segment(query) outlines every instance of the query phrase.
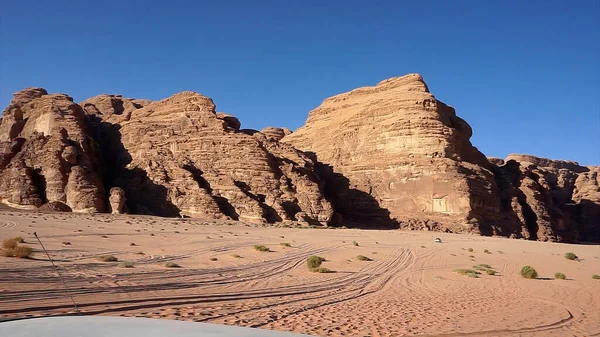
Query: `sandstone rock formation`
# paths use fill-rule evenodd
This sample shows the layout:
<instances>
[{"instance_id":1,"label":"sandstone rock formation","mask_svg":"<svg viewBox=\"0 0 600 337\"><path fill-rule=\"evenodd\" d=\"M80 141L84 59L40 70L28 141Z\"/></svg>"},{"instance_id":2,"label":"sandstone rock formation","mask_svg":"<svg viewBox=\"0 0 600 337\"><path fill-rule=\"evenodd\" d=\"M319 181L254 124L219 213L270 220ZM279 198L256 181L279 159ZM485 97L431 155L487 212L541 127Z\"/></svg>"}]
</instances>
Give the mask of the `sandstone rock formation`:
<instances>
[{"instance_id":1,"label":"sandstone rock formation","mask_svg":"<svg viewBox=\"0 0 600 337\"><path fill-rule=\"evenodd\" d=\"M493 169L501 194L502 210L508 213L512 211L516 217L511 223L518 223L521 228L521 237L534 240L575 242L580 241L600 241L600 189L598 185L598 175L599 167L584 167L575 162L569 161L553 160L526 155L511 154L503 162L497 162Z\"/></svg>"},{"instance_id":2,"label":"sandstone rock formation","mask_svg":"<svg viewBox=\"0 0 600 337\"><path fill-rule=\"evenodd\" d=\"M367 224L394 226L411 229L466 232L550 241L600 240L600 197L598 193L598 168L583 167L574 162L550 160L526 155L512 155L505 159L486 158L469 141L472 134L470 126L455 114L454 109L435 99L419 74L411 74L406 76L385 80L375 86L356 89L327 99L310 113L304 126L281 140L312 154L319 174L326 182L324 190L347 226L349 222L359 223L363 227Z\"/></svg>"},{"instance_id":3,"label":"sandstone rock formation","mask_svg":"<svg viewBox=\"0 0 600 337\"><path fill-rule=\"evenodd\" d=\"M103 150L106 169L104 180L107 187L118 186L126 192L128 209L135 213L146 213L168 216L227 217L254 222L276 222L295 219L297 213L305 214L303 220L311 224L326 225L333 215L332 207L322 195L318 176L314 173L313 162L305 155L288 144L279 143L273 135L248 130L240 130L241 123L231 115L215 112L215 106L211 99L193 92L182 92L161 101L136 105L135 101L116 96L101 95L81 102L95 131L93 135Z\"/></svg>"},{"instance_id":4,"label":"sandstone rock formation","mask_svg":"<svg viewBox=\"0 0 600 337\"><path fill-rule=\"evenodd\" d=\"M34 208L48 202L63 202L77 212L100 212L105 210L103 186L97 174L95 146L92 139L87 135L83 110L68 96L60 94L49 94L42 88L29 88L15 94L9 106L4 110L0 130L0 183L0 198L5 204L28 208Z\"/></svg>"},{"instance_id":5,"label":"sandstone rock formation","mask_svg":"<svg viewBox=\"0 0 600 337\"><path fill-rule=\"evenodd\" d=\"M418 73L383 81L375 86L356 89L327 99L309 114L305 125L293 133L287 128L267 127L261 130L244 129L236 117L216 110L212 99L193 92L182 92L159 101L125 98L120 95L98 95L76 105L68 95L49 94L42 88L29 88L16 93L0 119L0 202L19 208L84 212L106 212L235 219L258 223L294 222L307 225L378 227L480 234L548 241L600 241L600 167L585 167L570 161L553 160L526 155L510 155L506 159L487 158L470 143L471 127L449 106L436 99Z\"/></svg>"},{"instance_id":6,"label":"sandstone rock formation","mask_svg":"<svg viewBox=\"0 0 600 337\"><path fill-rule=\"evenodd\" d=\"M479 232L480 228L467 221L485 220L488 214L496 212L499 206L494 197L493 174L488 170L489 162L469 141L472 133L470 126L455 113L454 109L437 100L429 91L420 75L413 74L383 81L373 87L361 88L326 99L319 107L310 112L305 125L282 139L304 151L315 152L317 160L323 164L322 175L329 177L327 187L336 209L346 220L377 223L388 216L398 221L423 214L440 215L448 219L455 232Z\"/></svg>"}]
</instances>

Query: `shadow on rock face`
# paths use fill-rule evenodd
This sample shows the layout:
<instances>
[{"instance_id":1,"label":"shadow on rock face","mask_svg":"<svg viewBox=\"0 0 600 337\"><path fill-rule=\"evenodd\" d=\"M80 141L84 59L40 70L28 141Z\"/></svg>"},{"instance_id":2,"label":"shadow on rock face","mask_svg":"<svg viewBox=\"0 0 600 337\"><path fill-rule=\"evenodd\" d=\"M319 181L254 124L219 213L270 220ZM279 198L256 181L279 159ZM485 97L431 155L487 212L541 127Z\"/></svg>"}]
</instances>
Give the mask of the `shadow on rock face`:
<instances>
[{"instance_id":1,"label":"shadow on rock face","mask_svg":"<svg viewBox=\"0 0 600 337\"><path fill-rule=\"evenodd\" d=\"M341 173L334 172L332 166L317 161L314 153L307 153L315 162L315 170L321 179L325 181L323 188L324 195L333 206L337 213L341 215L342 221L337 220L329 224L332 226L344 226L352 228L375 229L394 229L399 228L399 223L395 220L391 218L389 210L381 207L376 199L369 194L354 188L350 188L350 180Z\"/></svg>"}]
</instances>

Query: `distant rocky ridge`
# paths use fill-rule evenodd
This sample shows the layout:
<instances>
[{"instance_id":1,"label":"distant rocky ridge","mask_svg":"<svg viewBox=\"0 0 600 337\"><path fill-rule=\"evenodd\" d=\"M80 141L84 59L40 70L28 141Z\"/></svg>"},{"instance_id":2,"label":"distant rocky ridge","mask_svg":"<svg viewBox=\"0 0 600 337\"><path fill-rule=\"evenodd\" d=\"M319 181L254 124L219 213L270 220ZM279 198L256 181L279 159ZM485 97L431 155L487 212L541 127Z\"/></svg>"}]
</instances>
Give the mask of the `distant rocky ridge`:
<instances>
[{"instance_id":1,"label":"distant rocky ridge","mask_svg":"<svg viewBox=\"0 0 600 337\"><path fill-rule=\"evenodd\" d=\"M583 167L574 162L550 160L527 155L510 155L507 159L487 158L470 143L472 129L454 110L434 97L419 74L410 74L329 98L309 114L306 124L293 133L287 128L267 127L260 131L242 128L237 117L217 111L211 99L194 92L182 92L160 101L132 99L116 95L99 95L77 104L66 94L49 94L42 88L29 88L15 94L0 121L0 201L18 208L144 214L232 219L258 223L280 223L328 226L352 226L378 228L398 228L492 235L547 241L600 241L600 167Z\"/></svg>"}]
</instances>

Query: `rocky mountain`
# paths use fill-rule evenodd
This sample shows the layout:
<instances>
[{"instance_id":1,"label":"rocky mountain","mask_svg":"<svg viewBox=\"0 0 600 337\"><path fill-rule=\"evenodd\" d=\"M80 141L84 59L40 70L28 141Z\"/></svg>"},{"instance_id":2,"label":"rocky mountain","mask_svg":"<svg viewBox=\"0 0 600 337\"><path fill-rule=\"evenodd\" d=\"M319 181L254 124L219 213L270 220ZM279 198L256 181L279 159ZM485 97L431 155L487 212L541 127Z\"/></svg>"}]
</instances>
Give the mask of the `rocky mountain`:
<instances>
[{"instance_id":1,"label":"rocky mountain","mask_svg":"<svg viewBox=\"0 0 600 337\"><path fill-rule=\"evenodd\" d=\"M207 218L228 218L256 222L298 221L302 223L326 225L331 219L334 211L322 194L319 178L314 172L313 163L306 155L287 144L276 141L286 133L285 129L269 128L266 133L250 130L240 130L240 124L234 116L216 112L213 101L197 93L183 92L157 102L129 99L116 95L99 95L76 105L67 95L48 95L44 89L34 88L17 93L4 113L0 128L2 165L0 169L2 184L0 195L3 202L13 206L35 208L50 202L62 202L78 212L125 212L171 216L193 216Z\"/></svg>"},{"instance_id":2,"label":"rocky mountain","mask_svg":"<svg viewBox=\"0 0 600 337\"><path fill-rule=\"evenodd\" d=\"M412 74L385 80L375 86L360 88L328 98L318 107L311 111L304 126L281 140L313 154L318 174L326 181L324 191L346 223L352 222L366 226L398 226L402 228L464 232L532 239L556 241L598 240L600 196L597 180L597 167L585 168L573 162L555 161L528 156L510 156L506 161L495 159L489 160L470 143L471 127L457 115L454 109L433 97L420 75Z\"/></svg>"},{"instance_id":3,"label":"rocky mountain","mask_svg":"<svg viewBox=\"0 0 600 337\"><path fill-rule=\"evenodd\" d=\"M0 120L0 201L13 207L64 211L128 213L232 219L258 223L296 223L329 226L352 226L376 228L398 228L492 235L548 241L600 241L600 167L583 167L574 162L551 160L525 155L510 155L507 159L487 158L470 143L472 129L451 107L436 99L419 74L409 74L328 98L309 114L305 125L293 133L287 128L267 127L260 131L241 128L241 122L234 116L218 111L211 99L194 92L182 92L159 101L125 98L119 95L98 95L78 104L65 94L49 94L42 88L29 88L15 94Z\"/></svg>"}]
</instances>

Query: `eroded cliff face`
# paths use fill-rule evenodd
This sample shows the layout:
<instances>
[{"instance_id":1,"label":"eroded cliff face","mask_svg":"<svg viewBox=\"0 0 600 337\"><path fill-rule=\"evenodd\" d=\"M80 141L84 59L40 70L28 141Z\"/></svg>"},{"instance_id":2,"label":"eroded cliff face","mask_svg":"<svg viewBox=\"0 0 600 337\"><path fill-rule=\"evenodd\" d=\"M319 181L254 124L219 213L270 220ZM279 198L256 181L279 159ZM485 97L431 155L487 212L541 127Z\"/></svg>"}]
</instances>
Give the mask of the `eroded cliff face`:
<instances>
[{"instance_id":1,"label":"eroded cliff face","mask_svg":"<svg viewBox=\"0 0 600 337\"><path fill-rule=\"evenodd\" d=\"M33 209L49 202L61 202L69 206L75 212L100 212L105 210L104 195L105 191L96 171L101 170L96 159L97 154L94 142L87 134L85 124L85 115L82 109L68 96L60 94L49 94L42 88L29 88L15 94L9 106L4 110L0 127L0 198L3 203L17 207Z\"/></svg>"},{"instance_id":2,"label":"eroded cliff face","mask_svg":"<svg viewBox=\"0 0 600 337\"><path fill-rule=\"evenodd\" d=\"M314 152L318 161L330 169L330 190L337 210L346 219L362 222L377 221L386 217L400 221L400 226L408 218L427 214L445 221L454 232L477 232L481 230L475 223L486 220L488 213L497 211L500 205L496 201L493 180L489 162L469 141L472 134L470 126L455 113L454 109L436 99L429 91L421 76L416 73L386 80L373 87L360 88L327 99L317 108L310 112L305 125L282 140L304 151Z\"/></svg>"},{"instance_id":3,"label":"eroded cliff face","mask_svg":"<svg viewBox=\"0 0 600 337\"><path fill-rule=\"evenodd\" d=\"M372 87L361 88L329 98L309 114L306 124L294 133L285 128L267 127L260 131L241 128L241 123L235 116L215 111L213 100L194 92L182 92L156 102L113 95L98 95L76 105L68 95L49 94L42 88L29 88L17 93L0 120L0 201L14 207L65 211L129 213L208 218L226 218L259 223L298 222L302 224L414 229L501 236L546 241L600 241L600 167L583 167L574 162L553 160L526 155L510 155L507 159L487 158L470 143L471 127L457 115L455 109L435 99L418 73L386 80Z\"/></svg>"},{"instance_id":4,"label":"eroded cliff face","mask_svg":"<svg viewBox=\"0 0 600 337\"><path fill-rule=\"evenodd\" d=\"M511 154L504 160L496 161L493 168L501 193L502 211L507 213L512 211L516 217L516 222L511 223L520 225L521 233L516 237L544 241L574 242L583 241L600 241L600 191L598 180L599 167L585 167L571 161L553 160L526 155Z\"/></svg>"},{"instance_id":5,"label":"eroded cliff face","mask_svg":"<svg viewBox=\"0 0 600 337\"><path fill-rule=\"evenodd\" d=\"M231 115L215 112L215 106L211 99L194 92L183 92L163 100L151 103L103 95L86 100L82 105L96 131L94 135L105 152L104 161L109 169L104 179L107 186L123 188L128 209L135 213L147 213L168 216L227 217L253 222L277 222L286 220L325 225L331 220L333 209L322 194L318 176L314 172L312 160L289 145L277 142L275 127L266 134L239 129L241 123Z\"/></svg>"}]
</instances>

